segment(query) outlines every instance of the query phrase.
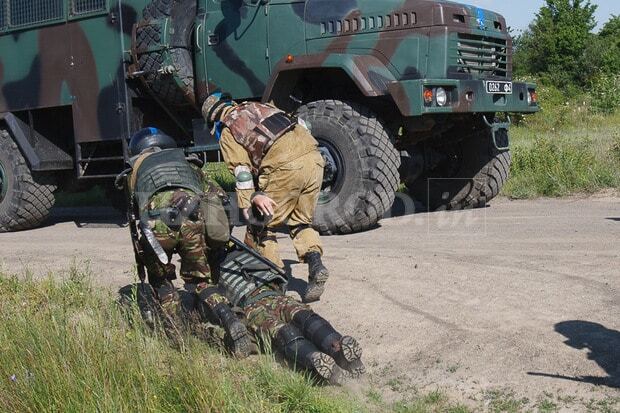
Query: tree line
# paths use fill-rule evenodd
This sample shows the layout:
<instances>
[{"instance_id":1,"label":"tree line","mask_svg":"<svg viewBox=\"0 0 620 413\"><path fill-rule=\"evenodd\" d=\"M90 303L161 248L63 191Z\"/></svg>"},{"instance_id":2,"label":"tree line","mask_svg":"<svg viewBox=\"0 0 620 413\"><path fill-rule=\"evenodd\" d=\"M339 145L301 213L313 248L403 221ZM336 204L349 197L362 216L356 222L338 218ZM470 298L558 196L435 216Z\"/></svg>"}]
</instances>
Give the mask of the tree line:
<instances>
[{"instance_id":1,"label":"tree line","mask_svg":"<svg viewBox=\"0 0 620 413\"><path fill-rule=\"evenodd\" d=\"M602 98L608 102L598 102L606 112L620 106L617 96L620 88L620 16L612 15L599 32L593 33L597 23L595 17L597 6L588 0L546 0L527 29L521 34L515 37L514 64L514 73L516 77L534 77L544 84L556 87L568 95L574 95L584 92L590 92L594 100Z\"/></svg>"}]
</instances>

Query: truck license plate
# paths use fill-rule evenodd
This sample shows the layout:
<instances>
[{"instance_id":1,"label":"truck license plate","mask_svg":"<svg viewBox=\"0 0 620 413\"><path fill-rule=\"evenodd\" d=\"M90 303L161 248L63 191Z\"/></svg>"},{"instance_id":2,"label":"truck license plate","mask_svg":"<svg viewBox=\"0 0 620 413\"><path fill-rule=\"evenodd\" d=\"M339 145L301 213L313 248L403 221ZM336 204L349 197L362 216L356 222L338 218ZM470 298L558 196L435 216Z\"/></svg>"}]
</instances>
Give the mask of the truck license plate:
<instances>
[{"instance_id":1,"label":"truck license plate","mask_svg":"<svg viewBox=\"0 0 620 413\"><path fill-rule=\"evenodd\" d=\"M500 81L486 81L486 92L490 94L512 94L513 85L512 82Z\"/></svg>"}]
</instances>

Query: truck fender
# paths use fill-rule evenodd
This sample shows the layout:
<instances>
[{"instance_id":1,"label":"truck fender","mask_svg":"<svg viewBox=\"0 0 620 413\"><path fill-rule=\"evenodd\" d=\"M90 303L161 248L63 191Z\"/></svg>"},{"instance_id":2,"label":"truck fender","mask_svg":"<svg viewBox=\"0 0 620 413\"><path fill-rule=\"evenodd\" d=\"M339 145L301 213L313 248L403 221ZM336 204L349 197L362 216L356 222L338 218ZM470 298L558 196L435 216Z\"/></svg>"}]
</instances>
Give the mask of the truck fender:
<instances>
[{"instance_id":1,"label":"truck fender","mask_svg":"<svg viewBox=\"0 0 620 413\"><path fill-rule=\"evenodd\" d=\"M0 122L3 121L16 144L29 165L31 170L36 171L45 171L72 170L74 165L72 157L65 152L56 145L40 134L12 113L8 112L6 113L0 113ZM32 145L31 140L37 143ZM31 135L32 139L28 139Z\"/></svg>"},{"instance_id":2,"label":"truck fender","mask_svg":"<svg viewBox=\"0 0 620 413\"><path fill-rule=\"evenodd\" d=\"M294 87L297 79L305 70L323 68L340 69L352 80L363 95L370 97L382 96L388 94L388 84L396 80L394 76L379 59L371 55L355 55L325 52L318 54L298 56L287 56L281 59L275 67L268 85L262 97L263 102L280 100L278 98L287 97Z\"/></svg>"}]
</instances>

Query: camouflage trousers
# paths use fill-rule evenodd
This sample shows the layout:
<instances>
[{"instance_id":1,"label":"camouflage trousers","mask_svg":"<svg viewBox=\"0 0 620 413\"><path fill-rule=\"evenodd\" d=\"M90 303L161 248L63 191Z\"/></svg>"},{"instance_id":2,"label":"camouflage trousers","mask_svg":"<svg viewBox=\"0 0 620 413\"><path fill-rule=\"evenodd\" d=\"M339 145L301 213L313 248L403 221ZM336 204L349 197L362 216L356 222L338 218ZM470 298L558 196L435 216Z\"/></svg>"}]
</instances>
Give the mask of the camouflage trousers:
<instances>
[{"instance_id":1,"label":"camouflage trousers","mask_svg":"<svg viewBox=\"0 0 620 413\"><path fill-rule=\"evenodd\" d=\"M319 195L323 177L323 159L318 151L314 151L296 159L267 174L259 176L259 188L277 203L273 216L268 228L260 232L254 231L248 227L246 242L254 247L258 252L278 265L283 268L283 263L280 256L276 236L275 228L283 224L287 225L299 260L303 262L305 255L309 252L318 252L322 254L322 247L318 232L311 227Z\"/></svg>"},{"instance_id":2,"label":"camouflage trousers","mask_svg":"<svg viewBox=\"0 0 620 413\"><path fill-rule=\"evenodd\" d=\"M293 316L298 312L304 310L308 310L312 311L310 307L297 301L291 297L284 295L272 295L264 298L250 305L243 308L246 319L247 327L256 338L262 340L273 339L281 327L292 321ZM257 293L267 290L267 287L262 287Z\"/></svg>"},{"instance_id":3,"label":"camouflage trousers","mask_svg":"<svg viewBox=\"0 0 620 413\"><path fill-rule=\"evenodd\" d=\"M203 281L209 284L214 284L207 258L208 249L205 236L205 223L201 213L196 221L185 218L179 228L172 228L160 218L149 219L149 224L157 240L166 253L169 260L176 251L180 257L180 276L184 281L197 283ZM173 263L162 264L149 246L144 244L145 258L145 263L148 273L150 283L157 288L162 282L175 278L175 267ZM149 203L149 211L153 211L171 207L178 198L187 195L194 196L193 192L182 189L159 192L152 197Z\"/></svg>"}]
</instances>

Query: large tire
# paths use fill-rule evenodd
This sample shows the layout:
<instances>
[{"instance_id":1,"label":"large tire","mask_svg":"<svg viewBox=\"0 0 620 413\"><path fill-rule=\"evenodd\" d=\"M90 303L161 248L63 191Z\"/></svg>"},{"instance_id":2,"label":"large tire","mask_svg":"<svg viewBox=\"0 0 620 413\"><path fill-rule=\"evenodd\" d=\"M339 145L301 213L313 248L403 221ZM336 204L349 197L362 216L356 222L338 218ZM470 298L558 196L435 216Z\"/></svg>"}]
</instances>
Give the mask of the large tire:
<instances>
[{"instance_id":1,"label":"large tire","mask_svg":"<svg viewBox=\"0 0 620 413\"><path fill-rule=\"evenodd\" d=\"M432 169L428 170L408 187L410 194L419 201L426 205L429 210L445 210L483 207L489 201L499 194L502 187L509 177L511 155L509 150L498 150L495 146L489 129L485 128L476 132L474 136L456 142L434 147L434 150L442 154L443 160L437 163ZM500 146L505 146L508 141L507 131L503 130L497 133L497 141Z\"/></svg>"},{"instance_id":2,"label":"large tire","mask_svg":"<svg viewBox=\"0 0 620 413\"><path fill-rule=\"evenodd\" d=\"M164 18L170 18L173 29L169 46L159 51L144 53L139 55L138 60L139 69L146 72L145 81L153 93L166 104L177 107L195 104L193 63L192 56L192 32L196 10L196 0L153 0L143 9L143 16L144 20L136 32L136 50L143 51L160 45L163 37L160 25L147 23ZM171 63L175 70L174 74L157 72L169 64L165 62Z\"/></svg>"},{"instance_id":3,"label":"large tire","mask_svg":"<svg viewBox=\"0 0 620 413\"><path fill-rule=\"evenodd\" d=\"M313 135L318 141L327 163L325 173L323 188L315 216L315 227L323 234L344 234L365 230L374 226L392 205L399 182L398 170L400 163L400 158L391 141L387 130L370 110L362 106L335 100L322 100L309 103L301 107L298 112L299 117L307 123Z\"/></svg>"},{"instance_id":4,"label":"large tire","mask_svg":"<svg viewBox=\"0 0 620 413\"><path fill-rule=\"evenodd\" d=\"M40 225L48 216L50 210L54 203L54 191L57 187L50 182L45 182L45 177L35 177L29 169L24 158L8 132L0 127L0 232L5 232L29 229Z\"/></svg>"}]
</instances>

